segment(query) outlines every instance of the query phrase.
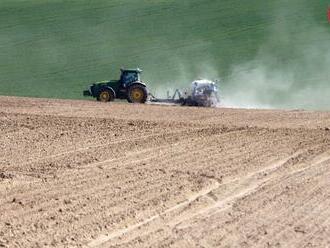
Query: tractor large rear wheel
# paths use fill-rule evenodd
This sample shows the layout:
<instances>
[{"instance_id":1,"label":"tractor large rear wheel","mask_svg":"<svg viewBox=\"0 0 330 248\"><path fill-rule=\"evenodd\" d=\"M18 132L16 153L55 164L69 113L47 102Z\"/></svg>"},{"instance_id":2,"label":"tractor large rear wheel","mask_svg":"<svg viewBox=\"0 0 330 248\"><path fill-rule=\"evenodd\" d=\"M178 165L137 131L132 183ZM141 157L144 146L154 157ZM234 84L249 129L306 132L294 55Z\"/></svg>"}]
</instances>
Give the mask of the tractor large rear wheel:
<instances>
[{"instance_id":1,"label":"tractor large rear wheel","mask_svg":"<svg viewBox=\"0 0 330 248\"><path fill-rule=\"evenodd\" d=\"M102 89L99 93L97 97L97 100L103 102L108 102L113 101L115 97L112 91L108 89Z\"/></svg>"},{"instance_id":2,"label":"tractor large rear wheel","mask_svg":"<svg viewBox=\"0 0 330 248\"><path fill-rule=\"evenodd\" d=\"M145 103L147 99L148 95L148 93L146 87L142 85L132 85L128 90L128 94L127 98L128 102L133 103Z\"/></svg>"}]
</instances>

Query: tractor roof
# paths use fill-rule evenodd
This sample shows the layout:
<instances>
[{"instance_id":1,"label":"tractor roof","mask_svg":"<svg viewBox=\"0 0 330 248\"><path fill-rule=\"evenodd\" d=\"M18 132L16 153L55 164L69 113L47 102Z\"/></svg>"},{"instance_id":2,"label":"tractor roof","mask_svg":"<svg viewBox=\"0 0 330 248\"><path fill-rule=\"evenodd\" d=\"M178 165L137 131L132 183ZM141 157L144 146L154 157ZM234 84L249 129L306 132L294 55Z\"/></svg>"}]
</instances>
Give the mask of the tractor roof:
<instances>
[{"instance_id":1,"label":"tractor roof","mask_svg":"<svg viewBox=\"0 0 330 248\"><path fill-rule=\"evenodd\" d=\"M141 73L142 71L142 70L138 68L134 69L127 69L121 68L121 70L120 68L121 72L130 72Z\"/></svg>"}]
</instances>

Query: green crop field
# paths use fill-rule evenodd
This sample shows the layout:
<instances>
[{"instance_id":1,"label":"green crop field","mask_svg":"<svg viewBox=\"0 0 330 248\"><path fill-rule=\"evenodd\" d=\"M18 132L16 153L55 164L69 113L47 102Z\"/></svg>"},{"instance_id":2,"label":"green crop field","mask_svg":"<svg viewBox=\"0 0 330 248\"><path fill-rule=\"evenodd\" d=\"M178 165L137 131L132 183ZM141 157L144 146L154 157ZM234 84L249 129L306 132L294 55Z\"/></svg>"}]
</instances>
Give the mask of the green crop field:
<instances>
[{"instance_id":1,"label":"green crop field","mask_svg":"<svg viewBox=\"0 0 330 248\"><path fill-rule=\"evenodd\" d=\"M82 99L81 93L91 82L119 78L119 68L141 67L144 71L143 78L155 94L161 95L167 89L185 87L191 80L201 77L212 79L221 79L223 101L230 105L248 107L258 107L330 109L330 24L328 24L326 14L329 1L323 0L251 0L247 1L235 0L88 0L0 0L0 95L8 95Z\"/></svg>"}]
</instances>

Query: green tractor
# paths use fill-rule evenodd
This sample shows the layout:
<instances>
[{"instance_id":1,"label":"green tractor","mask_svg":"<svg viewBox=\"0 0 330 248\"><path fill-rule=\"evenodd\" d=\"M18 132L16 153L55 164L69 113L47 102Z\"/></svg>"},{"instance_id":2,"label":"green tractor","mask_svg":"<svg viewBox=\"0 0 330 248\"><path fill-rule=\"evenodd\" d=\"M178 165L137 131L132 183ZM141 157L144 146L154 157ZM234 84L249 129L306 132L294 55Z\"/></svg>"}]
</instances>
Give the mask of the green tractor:
<instances>
[{"instance_id":1,"label":"green tractor","mask_svg":"<svg viewBox=\"0 0 330 248\"><path fill-rule=\"evenodd\" d=\"M148 91L145 83L140 80L140 75L143 70L137 69L121 69L121 75L119 80L112 80L104 82L95 83L90 86L89 89L84 91L83 94L85 96L91 96L102 102L108 102L112 101L117 98L118 99L127 99L128 102L133 103L145 103L147 99L148 95Z\"/></svg>"}]
</instances>

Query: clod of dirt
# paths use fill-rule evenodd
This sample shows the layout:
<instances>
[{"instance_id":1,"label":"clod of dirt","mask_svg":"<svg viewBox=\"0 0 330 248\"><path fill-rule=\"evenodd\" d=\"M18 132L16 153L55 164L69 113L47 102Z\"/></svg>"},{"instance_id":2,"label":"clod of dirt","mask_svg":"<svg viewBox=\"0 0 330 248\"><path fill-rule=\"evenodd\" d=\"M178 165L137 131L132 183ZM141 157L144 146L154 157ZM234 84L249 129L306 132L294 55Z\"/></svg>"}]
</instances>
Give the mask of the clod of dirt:
<instances>
[{"instance_id":1,"label":"clod of dirt","mask_svg":"<svg viewBox=\"0 0 330 248\"><path fill-rule=\"evenodd\" d=\"M72 203L71 200L64 200L64 204L67 204L65 205L70 204Z\"/></svg>"},{"instance_id":2,"label":"clod of dirt","mask_svg":"<svg viewBox=\"0 0 330 248\"><path fill-rule=\"evenodd\" d=\"M13 179L14 176L12 174L3 172L0 172L0 179Z\"/></svg>"},{"instance_id":3,"label":"clod of dirt","mask_svg":"<svg viewBox=\"0 0 330 248\"><path fill-rule=\"evenodd\" d=\"M298 233L303 233L304 234L307 232L303 229L305 228L301 226L296 226L295 228L294 226L294 231Z\"/></svg>"},{"instance_id":4,"label":"clod of dirt","mask_svg":"<svg viewBox=\"0 0 330 248\"><path fill-rule=\"evenodd\" d=\"M15 199L14 197L11 202L13 203L17 203L22 206L24 205L22 201L17 201L16 197Z\"/></svg>"}]
</instances>

